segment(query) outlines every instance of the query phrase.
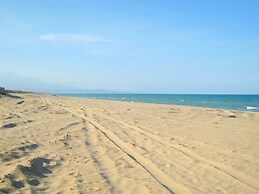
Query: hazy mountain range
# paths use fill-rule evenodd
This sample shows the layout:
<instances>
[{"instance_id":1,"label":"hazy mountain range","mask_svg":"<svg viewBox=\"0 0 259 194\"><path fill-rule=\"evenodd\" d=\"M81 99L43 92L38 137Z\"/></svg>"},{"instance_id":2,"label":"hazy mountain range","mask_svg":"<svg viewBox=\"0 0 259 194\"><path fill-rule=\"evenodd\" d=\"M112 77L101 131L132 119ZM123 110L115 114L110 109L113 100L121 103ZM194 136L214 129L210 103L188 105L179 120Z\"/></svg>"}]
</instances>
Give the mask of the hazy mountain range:
<instances>
[{"instance_id":1,"label":"hazy mountain range","mask_svg":"<svg viewBox=\"0 0 259 194\"><path fill-rule=\"evenodd\" d=\"M3 72L4 73L0 73L0 87L5 87L6 89L17 90L27 91L36 92L57 93L118 93L120 92L103 89L88 89L82 88L75 86L69 86L58 84L50 83L46 81L39 80L11 73Z\"/></svg>"}]
</instances>

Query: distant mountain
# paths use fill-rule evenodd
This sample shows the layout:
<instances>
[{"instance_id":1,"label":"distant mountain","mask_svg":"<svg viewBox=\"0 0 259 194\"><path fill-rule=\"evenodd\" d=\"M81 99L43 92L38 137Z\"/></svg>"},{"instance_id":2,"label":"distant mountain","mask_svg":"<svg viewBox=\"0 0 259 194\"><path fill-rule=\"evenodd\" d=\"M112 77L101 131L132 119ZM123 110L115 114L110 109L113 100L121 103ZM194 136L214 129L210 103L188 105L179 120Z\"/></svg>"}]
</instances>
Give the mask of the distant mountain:
<instances>
[{"instance_id":1,"label":"distant mountain","mask_svg":"<svg viewBox=\"0 0 259 194\"><path fill-rule=\"evenodd\" d=\"M33 92L54 93L117 93L119 92L103 89L93 89L95 90L90 89L86 89L78 87L74 87L57 84L50 83L45 81L34 79L23 76L17 75L12 73L8 73L4 72L5 73L0 73L0 87L4 87L8 89L16 90L29 91Z\"/></svg>"},{"instance_id":2,"label":"distant mountain","mask_svg":"<svg viewBox=\"0 0 259 194\"><path fill-rule=\"evenodd\" d=\"M59 92L54 92L57 93L76 93L80 94L80 93L84 94L88 93L86 94L111 94L122 93L120 92L110 90L100 89L92 89L94 90L88 89L69 89Z\"/></svg>"}]
</instances>

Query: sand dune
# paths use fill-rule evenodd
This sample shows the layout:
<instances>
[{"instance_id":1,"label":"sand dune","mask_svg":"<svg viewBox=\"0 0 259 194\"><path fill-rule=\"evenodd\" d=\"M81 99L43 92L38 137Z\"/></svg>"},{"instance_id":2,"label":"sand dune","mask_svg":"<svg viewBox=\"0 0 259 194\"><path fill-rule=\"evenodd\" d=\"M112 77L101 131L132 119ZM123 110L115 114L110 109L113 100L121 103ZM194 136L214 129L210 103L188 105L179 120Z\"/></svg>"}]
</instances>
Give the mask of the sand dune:
<instances>
[{"instance_id":1,"label":"sand dune","mask_svg":"<svg viewBox=\"0 0 259 194\"><path fill-rule=\"evenodd\" d=\"M5 97L0 97L0 142L1 146L0 155L0 193L32 193L37 192L42 193L259 193L259 113L242 112L214 109L178 106L94 100L32 94L18 94L24 99Z\"/></svg>"}]
</instances>

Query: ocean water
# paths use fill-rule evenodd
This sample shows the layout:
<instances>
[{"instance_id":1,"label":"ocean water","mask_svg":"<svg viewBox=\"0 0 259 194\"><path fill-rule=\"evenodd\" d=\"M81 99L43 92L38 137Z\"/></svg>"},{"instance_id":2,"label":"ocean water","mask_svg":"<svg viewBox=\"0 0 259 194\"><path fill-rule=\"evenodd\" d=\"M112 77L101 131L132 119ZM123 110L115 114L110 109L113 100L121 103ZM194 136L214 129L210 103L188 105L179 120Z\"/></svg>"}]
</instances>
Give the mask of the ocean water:
<instances>
[{"instance_id":1,"label":"ocean water","mask_svg":"<svg viewBox=\"0 0 259 194\"><path fill-rule=\"evenodd\" d=\"M222 109L235 110L255 112L259 112L259 95L215 95L193 94L60 94L58 95L77 97L97 99L113 100L133 102L153 103L158 104L169 104L182 105L202 107L213 108L218 108Z\"/></svg>"}]
</instances>

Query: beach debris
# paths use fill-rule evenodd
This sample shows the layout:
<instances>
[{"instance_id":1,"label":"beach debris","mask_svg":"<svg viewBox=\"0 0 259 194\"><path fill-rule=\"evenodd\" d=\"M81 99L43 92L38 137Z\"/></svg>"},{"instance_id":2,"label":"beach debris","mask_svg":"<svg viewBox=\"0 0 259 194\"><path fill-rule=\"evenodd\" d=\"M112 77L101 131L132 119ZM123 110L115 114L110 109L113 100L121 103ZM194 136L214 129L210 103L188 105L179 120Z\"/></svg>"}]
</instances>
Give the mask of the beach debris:
<instances>
[{"instance_id":1,"label":"beach debris","mask_svg":"<svg viewBox=\"0 0 259 194\"><path fill-rule=\"evenodd\" d=\"M9 116L5 117L5 119L11 119L16 118L20 118L20 116L16 114L12 113L10 113Z\"/></svg>"},{"instance_id":2,"label":"beach debris","mask_svg":"<svg viewBox=\"0 0 259 194\"><path fill-rule=\"evenodd\" d=\"M5 129L8 128L12 128L16 127L16 124L14 123L8 123L10 124L6 124L1 127Z\"/></svg>"},{"instance_id":3,"label":"beach debris","mask_svg":"<svg viewBox=\"0 0 259 194\"><path fill-rule=\"evenodd\" d=\"M18 102L15 104L19 105L24 103L26 101L23 100Z\"/></svg>"},{"instance_id":4,"label":"beach debris","mask_svg":"<svg viewBox=\"0 0 259 194\"><path fill-rule=\"evenodd\" d=\"M0 94L5 94L6 92L4 87L0 87Z\"/></svg>"},{"instance_id":5,"label":"beach debris","mask_svg":"<svg viewBox=\"0 0 259 194\"><path fill-rule=\"evenodd\" d=\"M227 116L230 118L236 118L236 115L235 114L231 114Z\"/></svg>"}]
</instances>

